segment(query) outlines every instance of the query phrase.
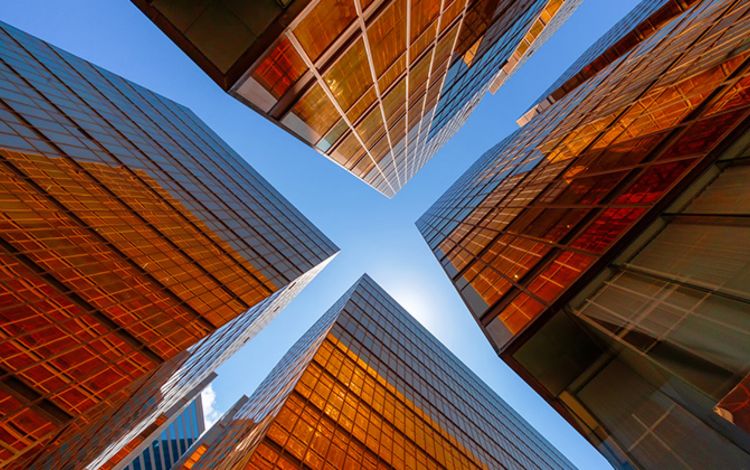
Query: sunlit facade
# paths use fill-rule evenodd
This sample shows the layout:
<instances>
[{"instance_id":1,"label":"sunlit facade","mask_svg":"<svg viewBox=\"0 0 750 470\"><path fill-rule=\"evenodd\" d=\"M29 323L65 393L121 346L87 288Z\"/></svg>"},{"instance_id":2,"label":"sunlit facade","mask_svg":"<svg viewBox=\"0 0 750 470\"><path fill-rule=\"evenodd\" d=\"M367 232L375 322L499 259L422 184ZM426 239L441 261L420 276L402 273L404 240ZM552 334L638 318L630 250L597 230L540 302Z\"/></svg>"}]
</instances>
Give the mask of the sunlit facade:
<instances>
[{"instance_id":1,"label":"sunlit facade","mask_svg":"<svg viewBox=\"0 0 750 470\"><path fill-rule=\"evenodd\" d=\"M42 453L69 448L121 406L156 375L181 367L189 348L238 318L267 318L249 312L326 263L337 248L188 109L5 24L0 24L0 317L2 377L0 399L0 466L25 468Z\"/></svg>"},{"instance_id":2,"label":"sunlit facade","mask_svg":"<svg viewBox=\"0 0 750 470\"><path fill-rule=\"evenodd\" d=\"M575 9L581 0L298 0L250 2L209 2L201 5L160 0L133 0L137 6L228 92L385 195L393 196L461 126L490 86L495 90Z\"/></svg>"},{"instance_id":3,"label":"sunlit facade","mask_svg":"<svg viewBox=\"0 0 750 470\"><path fill-rule=\"evenodd\" d=\"M750 360L750 254L748 244L750 128L750 4L740 0L703 0L674 15L595 74L560 97L545 110L487 152L420 219L417 225L492 345L503 358L616 466L624 468L744 468L750 466L749 386Z\"/></svg>"},{"instance_id":4,"label":"sunlit facade","mask_svg":"<svg viewBox=\"0 0 750 470\"><path fill-rule=\"evenodd\" d=\"M639 4L596 41L553 83L518 121L519 125L523 125L539 113L543 111L566 94L599 72L611 63L657 31L667 22L700 0L642 0Z\"/></svg>"},{"instance_id":5,"label":"sunlit facade","mask_svg":"<svg viewBox=\"0 0 750 470\"><path fill-rule=\"evenodd\" d=\"M337 469L476 468L572 468L571 464L372 280L365 275L292 347L250 398L244 397L190 449L178 468L209 469L242 468L262 469L281 468Z\"/></svg>"},{"instance_id":6,"label":"sunlit facade","mask_svg":"<svg viewBox=\"0 0 750 470\"><path fill-rule=\"evenodd\" d=\"M163 364L158 370L139 386L128 401L115 413L97 421L94 425L70 433L72 437L56 441L35 464L45 468L60 468L85 466L90 469L106 470L119 469L132 452L144 444L152 433L183 407L197 396L215 377L215 370L250 340L312 280L330 262L329 258L262 302L223 326L204 340Z\"/></svg>"}]
</instances>

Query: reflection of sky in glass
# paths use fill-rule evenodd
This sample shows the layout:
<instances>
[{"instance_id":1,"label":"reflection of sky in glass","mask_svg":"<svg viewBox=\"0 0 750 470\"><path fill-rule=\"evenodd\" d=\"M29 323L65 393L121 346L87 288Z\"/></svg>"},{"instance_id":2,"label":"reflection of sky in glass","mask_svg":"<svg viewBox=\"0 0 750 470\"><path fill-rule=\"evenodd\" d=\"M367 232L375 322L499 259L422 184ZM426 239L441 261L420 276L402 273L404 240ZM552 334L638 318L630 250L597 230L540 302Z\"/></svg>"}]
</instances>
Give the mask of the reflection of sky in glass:
<instances>
[{"instance_id":1,"label":"reflection of sky in glass","mask_svg":"<svg viewBox=\"0 0 750 470\"><path fill-rule=\"evenodd\" d=\"M189 405L185 407L171 423L151 442L150 447L146 447L142 452L134 456L131 453L132 460L124 466L123 470L137 470L154 468L161 469L162 462L168 466L175 462L195 441L201 434L203 427L197 420L202 418L198 414L202 410L198 407L197 400L193 400Z\"/></svg>"},{"instance_id":2,"label":"reflection of sky in glass","mask_svg":"<svg viewBox=\"0 0 750 470\"><path fill-rule=\"evenodd\" d=\"M129 2L97 2L80 0L65 2L30 1L2 4L0 19L164 95L191 108L197 114L343 250L340 254L285 311L220 370L214 385L219 410L226 410L243 394L250 394L285 352L318 319L365 270L416 317L574 463L583 468L606 468L606 462L571 428L497 358L414 226L414 222L479 156L516 128L515 119L592 43L638 2L634 1L586 1L567 23L495 95L486 97L461 131L453 138L402 192L390 201L316 155L314 151L224 93L209 78Z\"/></svg>"}]
</instances>

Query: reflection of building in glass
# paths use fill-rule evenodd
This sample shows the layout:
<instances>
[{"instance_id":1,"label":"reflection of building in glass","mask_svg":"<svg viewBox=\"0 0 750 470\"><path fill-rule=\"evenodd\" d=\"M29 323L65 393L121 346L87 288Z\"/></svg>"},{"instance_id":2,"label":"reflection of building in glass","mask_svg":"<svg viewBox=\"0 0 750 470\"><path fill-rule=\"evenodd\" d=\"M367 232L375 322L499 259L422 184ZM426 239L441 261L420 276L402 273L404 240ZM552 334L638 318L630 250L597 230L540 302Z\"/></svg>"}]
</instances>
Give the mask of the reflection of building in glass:
<instances>
[{"instance_id":1,"label":"reflection of building in glass","mask_svg":"<svg viewBox=\"0 0 750 470\"><path fill-rule=\"evenodd\" d=\"M200 436L205 429L203 410L200 391L194 400L175 414L171 418L144 440L143 444L134 450L125 461L122 470L147 470L170 469Z\"/></svg>"},{"instance_id":2,"label":"reflection of building in glass","mask_svg":"<svg viewBox=\"0 0 750 470\"><path fill-rule=\"evenodd\" d=\"M244 2L175 2L160 0L133 0L137 5L224 89L387 196L393 196L459 128L490 86L495 90L576 8L581 0L300 0Z\"/></svg>"},{"instance_id":3,"label":"reflection of building in glass","mask_svg":"<svg viewBox=\"0 0 750 470\"><path fill-rule=\"evenodd\" d=\"M571 464L373 281L365 275L292 347L250 398L244 397L188 451L181 464L183 468L462 468L571 468Z\"/></svg>"},{"instance_id":4,"label":"reflection of building in glass","mask_svg":"<svg viewBox=\"0 0 750 470\"><path fill-rule=\"evenodd\" d=\"M748 248L750 116L750 4L741 1L705 0L658 22L659 28L615 58L481 157L418 222L418 227L497 352L616 466L667 468L742 468L750 466L749 388L750 379L750 252Z\"/></svg>"},{"instance_id":5,"label":"reflection of building in glass","mask_svg":"<svg viewBox=\"0 0 750 470\"><path fill-rule=\"evenodd\" d=\"M113 437L123 429L101 424L144 386L156 387L154 376L169 377L191 354L186 350L239 318L267 321L271 314L260 306L325 264L337 249L188 109L9 26L0 23L0 324L1 364L0 401L0 466L24 467L44 452L73 452L90 430L102 428L98 438ZM262 323L244 325L255 332Z\"/></svg>"}]
</instances>

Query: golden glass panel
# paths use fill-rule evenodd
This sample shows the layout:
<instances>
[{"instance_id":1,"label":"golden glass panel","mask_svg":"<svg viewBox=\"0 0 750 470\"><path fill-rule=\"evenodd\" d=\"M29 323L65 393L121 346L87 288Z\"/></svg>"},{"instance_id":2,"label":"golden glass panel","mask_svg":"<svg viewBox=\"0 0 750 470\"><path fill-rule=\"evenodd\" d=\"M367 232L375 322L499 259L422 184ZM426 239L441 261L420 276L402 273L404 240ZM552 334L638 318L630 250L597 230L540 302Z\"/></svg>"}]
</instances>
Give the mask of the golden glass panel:
<instances>
[{"instance_id":1,"label":"golden glass panel","mask_svg":"<svg viewBox=\"0 0 750 470\"><path fill-rule=\"evenodd\" d=\"M397 0L390 3L372 24L368 27L367 34L370 46L376 76L380 77L405 51L406 43L406 26L403 19L406 15L406 0Z\"/></svg>"},{"instance_id":2,"label":"golden glass panel","mask_svg":"<svg viewBox=\"0 0 750 470\"><path fill-rule=\"evenodd\" d=\"M378 80L379 87L382 95L386 94L392 86L394 82L402 76L406 69L406 60L405 55L401 55L394 63Z\"/></svg>"},{"instance_id":3,"label":"golden glass panel","mask_svg":"<svg viewBox=\"0 0 750 470\"><path fill-rule=\"evenodd\" d=\"M300 22L294 30L294 34L311 60L316 61L333 42L356 18L356 11L353 0L320 0L310 12Z\"/></svg>"},{"instance_id":4,"label":"golden glass panel","mask_svg":"<svg viewBox=\"0 0 750 470\"><path fill-rule=\"evenodd\" d=\"M345 136L337 146L332 154L336 161L345 166L346 166L348 161L356 160L360 157L365 154L365 151L354 134L351 132Z\"/></svg>"},{"instance_id":5,"label":"golden glass panel","mask_svg":"<svg viewBox=\"0 0 750 470\"><path fill-rule=\"evenodd\" d=\"M294 106L291 112L304 122L319 135L325 135L328 130L339 120L340 115L320 85L316 82Z\"/></svg>"},{"instance_id":6,"label":"golden glass panel","mask_svg":"<svg viewBox=\"0 0 750 470\"><path fill-rule=\"evenodd\" d=\"M385 116L390 126L394 122L403 111L406 99L406 79L402 78L382 99L382 104Z\"/></svg>"},{"instance_id":7,"label":"golden glass panel","mask_svg":"<svg viewBox=\"0 0 750 470\"><path fill-rule=\"evenodd\" d=\"M441 0L412 0L411 11L411 22L410 26L411 34L410 42L414 43L417 38L423 34L428 27L432 27L436 23L440 8Z\"/></svg>"},{"instance_id":8,"label":"golden glass panel","mask_svg":"<svg viewBox=\"0 0 750 470\"><path fill-rule=\"evenodd\" d=\"M410 46L410 58L413 65L429 47L433 45L436 39L435 35L437 27L437 23L436 22L429 25L425 30ZM426 52L426 56L431 56L430 52Z\"/></svg>"},{"instance_id":9,"label":"golden glass panel","mask_svg":"<svg viewBox=\"0 0 750 470\"><path fill-rule=\"evenodd\" d=\"M351 122L355 122L361 117L364 112L372 106L376 99L376 94L374 86L367 90L355 104L346 112L347 116Z\"/></svg>"},{"instance_id":10,"label":"golden glass panel","mask_svg":"<svg viewBox=\"0 0 750 470\"><path fill-rule=\"evenodd\" d=\"M342 109L349 109L365 92L372 84L372 76L364 45L363 39L360 37L323 75L324 80Z\"/></svg>"},{"instance_id":11,"label":"golden glass panel","mask_svg":"<svg viewBox=\"0 0 750 470\"><path fill-rule=\"evenodd\" d=\"M454 0L451 4L446 6L443 12L442 17L441 24L441 28L440 32L441 34L449 28L447 27L457 27L459 23L453 24L453 21L461 15L463 11L468 0Z\"/></svg>"},{"instance_id":12,"label":"golden glass panel","mask_svg":"<svg viewBox=\"0 0 750 470\"><path fill-rule=\"evenodd\" d=\"M370 148L385 132L385 127L383 123L380 110L378 107L374 107L356 127L357 131L367 147Z\"/></svg>"},{"instance_id":13,"label":"golden glass panel","mask_svg":"<svg viewBox=\"0 0 750 470\"><path fill-rule=\"evenodd\" d=\"M358 160L352 160L348 163L347 168L349 168L357 175L363 178L368 175L373 168L375 168L376 164L368 155L364 155Z\"/></svg>"}]
</instances>

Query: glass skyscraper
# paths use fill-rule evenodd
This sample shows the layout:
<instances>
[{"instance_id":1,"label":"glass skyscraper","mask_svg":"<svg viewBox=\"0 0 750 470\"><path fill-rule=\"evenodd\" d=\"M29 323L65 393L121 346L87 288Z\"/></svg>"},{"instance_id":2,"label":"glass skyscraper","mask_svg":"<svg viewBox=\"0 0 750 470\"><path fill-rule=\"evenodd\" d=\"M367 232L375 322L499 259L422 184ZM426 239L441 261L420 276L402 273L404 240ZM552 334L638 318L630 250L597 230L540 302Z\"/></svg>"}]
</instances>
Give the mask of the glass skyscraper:
<instances>
[{"instance_id":1,"label":"glass skyscraper","mask_svg":"<svg viewBox=\"0 0 750 470\"><path fill-rule=\"evenodd\" d=\"M117 468L133 449L142 444L154 430L177 410L196 397L214 378L216 369L256 334L327 265L325 261L298 278L292 283L220 328L210 336L164 364L151 376L139 386L131 398L114 413L106 416L84 429L78 430L54 449L48 449L43 458L38 459L35 463L45 468L60 468L85 464L87 468L104 470Z\"/></svg>"},{"instance_id":2,"label":"glass skyscraper","mask_svg":"<svg viewBox=\"0 0 750 470\"><path fill-rule=\"evenodd\" d=\"M626 53L646 38L653 34L667 22L699 0L642 0L638 5L588 48L542 95L517 122L522 125L556 101L585 81L593 76L619 57Z\"/></svg>"},{"instance_id":3,"label":"glass skyscraper","mask_svg":"<svg viewBox=\"0 0 750 470\"><path fill-rule=\"evenodd\" d=\"M164 393L179 386L158 382L198 360L194 351L210 349L217 358L223 349L195 346L205 338L218 338L222 328L241 328L234 335L255 333L273 314L280 301L296 291L335 254L337 248L188 109L5 24L0 24L0 331L2 335L0 403L0 466L24 467L44 453L72 452L81 440L141 391L149 388ZM205 379L216 358L202 362L200 380ZM159 409L157 396L148 402ZM106 432L121 432L114 426Z\"/></svg>"},{"instance_id":4,"label":"glass skyscraper","mask_svg":"<svg viewBox=\"0 0 750 470\"><path fill-rule=\"evenodd\" d=\"M237 2L205 1L134 0L135 4L225 90L382 193L392 197L460 127L487 90L496 89L576 8L581 0L301 0Z\"/></svg>"},{"instance_id":5,"label":"glass skyscraper","mask_svg":"<svg viewBox=\"0 0 750 470\"><path fill-rule=\"evenodd\" d=\"M483 155L418 221L418 227L486 335L501 357L615 465L622 468L750 468L750 413L748 387L750 383L750 232L745 221L750 212L747 178L750 159L750 4L744 1L706 0L698 2L643 2L625 24L644 34L614 57L586 56L594 63L606 63L574 87L556 96L543 111ZM637 37L619 29L600 42L602 54L611 54L610 38Z\"/></svg>"},{"instance_id":6,"label":"glass skyscraper","mask_svg":"<svg viewBox=\"0 0 750 470\"><path fill-rule=\"evenodd\" d=\"M205 431L205 426L201 395L199 394L191 402L155 431L147 438L142 446L137 448L129 457L121 470L169 470L201 435Z\"/></svg>"},{"instance_id":7,"label":"glass skyscraper","mask_svg":"<svg viewBox=\"0 0 750 470\"><path fill-rule=\"evenodd\" d=\"M338 469L415 468L573 468L569 462L370 278L363 275L289 351L250 398L244 397L188 451L180 465L184 468L250 468L259 469L282 468Z\"/></svg>"}]
</instances>

